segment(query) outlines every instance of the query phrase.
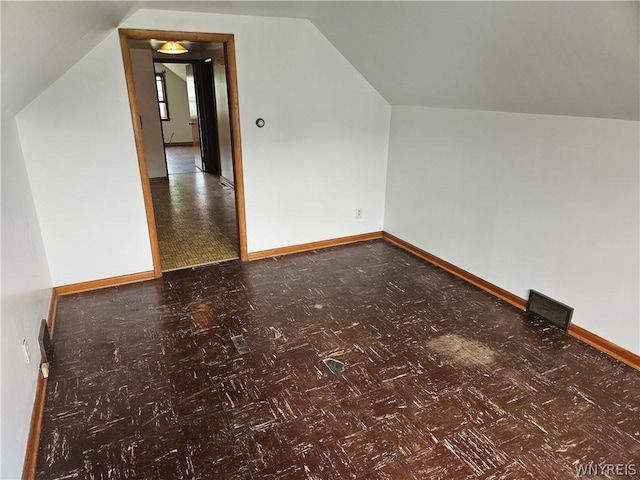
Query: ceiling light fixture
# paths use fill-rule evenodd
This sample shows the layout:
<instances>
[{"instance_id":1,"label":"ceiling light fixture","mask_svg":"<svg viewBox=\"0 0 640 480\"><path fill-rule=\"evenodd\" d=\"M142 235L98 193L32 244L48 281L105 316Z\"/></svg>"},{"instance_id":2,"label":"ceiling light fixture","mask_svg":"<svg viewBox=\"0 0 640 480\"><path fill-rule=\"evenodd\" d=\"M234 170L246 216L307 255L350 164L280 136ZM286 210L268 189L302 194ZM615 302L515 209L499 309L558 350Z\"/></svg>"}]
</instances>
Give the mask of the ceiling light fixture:
<instances>
[{"instance_id":1,"label":"ceiling light fixture","mask_svg":"<svg viewBox=\"0 0 640 480\"><path fill-rule=\"evenodd\" d=\"M189 51L179 42L173 41L169 41L164 43L161 48L157 50L160 53L169 54L174 55L187 53Z\"/></svg>"}]
</instances>

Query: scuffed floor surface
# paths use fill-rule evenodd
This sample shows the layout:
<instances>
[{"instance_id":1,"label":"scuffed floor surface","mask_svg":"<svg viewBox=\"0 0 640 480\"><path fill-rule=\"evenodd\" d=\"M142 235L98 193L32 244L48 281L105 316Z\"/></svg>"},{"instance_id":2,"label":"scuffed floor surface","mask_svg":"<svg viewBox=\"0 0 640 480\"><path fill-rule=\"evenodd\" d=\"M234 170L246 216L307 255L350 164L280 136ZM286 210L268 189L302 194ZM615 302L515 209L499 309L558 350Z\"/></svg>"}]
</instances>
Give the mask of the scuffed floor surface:
<instances>
[{"instance_id":1,"label":"scuffed floor surface","mask_svg":"<svg viewBox=\"0 0 640 480\"><path fill-rule=\"evenodd\" d=\"M640 466L640 374L559 331L527 320L522 312L381 240L245 264L236 261L166 274L161 280L63 297L59 301L55 335L56 361L49 379L36 479L305 479L576 479L578 465L603 463ZM322 360L330 358L344 363L344 372L335 375ZM615 478L611 474L587 478Z\"/></svg>"}]
</instances>

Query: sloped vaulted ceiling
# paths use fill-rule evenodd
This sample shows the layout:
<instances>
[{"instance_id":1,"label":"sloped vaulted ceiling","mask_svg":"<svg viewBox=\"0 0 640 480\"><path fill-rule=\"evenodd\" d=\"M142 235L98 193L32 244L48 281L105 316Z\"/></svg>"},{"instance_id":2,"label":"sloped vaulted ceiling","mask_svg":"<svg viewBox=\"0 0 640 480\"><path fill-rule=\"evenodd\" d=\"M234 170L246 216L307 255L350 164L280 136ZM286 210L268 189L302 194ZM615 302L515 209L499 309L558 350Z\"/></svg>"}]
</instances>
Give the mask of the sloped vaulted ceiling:
<instances>
[{"instance_id":1,"label":"sloped vaulted ceiling","mask_svg":"<svg viewBox=\"0 0 640 480\"><path fill-rule=\"evenodd\" d=\"M3 119L16 114L100 42L123 20L138 7L138 2L116 1L11 1L1 0L0 5L1 27L1 99Z\"/></svg>"},{"instance_id":2,"label":"sloped vaulted ceiling","mask_svg":"<svg viewBox=\"0 0 640 480\"><path fill-rule=\"evenodd\" d=\"M392 105L408 105L639 120L640 116L640 2L397 2L278 2L142 1L138 2L45 2L50 10L62 5L68 12L64 15L46 9L11 6L9 27L18 30L13 19L18 15L22 24L40 26L29 34L63 41L61 28L75 38L75 47L81 53L104 30L137 8L308 18ZM5 49L16 37L5 34L6 2L2 2L3 95L7 79L8 91L24 89L13 71L5 74ZM48 66L69 67L70 54L47 52ZM37 42L28 42L24 59L42 58L44 52ZM23 67L28 75L35 74L44 66L29 59ZM38 91L53 75L44 76L31 91ZM20 108L29 94L16 95L15 104ZM59 19L52 24L51 17Z\"/></svg>"},{"instance_id":3,"label":"sloped vaulted ceiling","mask_svg":"<svg viewBox=\"0 0 640 480\"><path fill-rule=\"evenodd\" d=\"M632 119L639 118L639 3L541 2L414 2L397 7L387 2L370 6L366 24L358 21L358 5L345 5L339 23L325 15L314 21L324 33L392 105L414 105L545 114Z\"/></svg>"}]
</instances>

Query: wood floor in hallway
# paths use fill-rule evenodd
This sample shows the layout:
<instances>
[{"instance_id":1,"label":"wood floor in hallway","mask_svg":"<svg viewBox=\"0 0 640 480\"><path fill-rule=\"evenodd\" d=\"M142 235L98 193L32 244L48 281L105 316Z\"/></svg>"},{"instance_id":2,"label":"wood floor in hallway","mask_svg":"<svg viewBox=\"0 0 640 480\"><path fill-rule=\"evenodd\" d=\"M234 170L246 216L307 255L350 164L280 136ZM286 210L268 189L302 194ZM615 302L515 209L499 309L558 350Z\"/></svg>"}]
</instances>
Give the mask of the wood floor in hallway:
<instances>
[{"instance_id":1,"label":"wood floor in hallway","mask_svg":"<svg viewBox=\"0 0 640 480\"><path fill-rule=\"evenodd\" d=\"M59 298L55 337L55 360L48 383L36 478L41 480L84 479L418 479L576 479L579 467L603 463L623 465L629 473L640 466L640 375L636 371L437 268L385 242L374 241L247 263L236 261L167 273L161 279ZM334 374L323 361L329 357L345 364L343 373ZM239 334L250 350L239 353ZM588 478L612 478L602 473Z\"/></svg>"},{"instance_id":2,"label":"wood floor in hallway","mask_svg":"<svg viewBox=\"0 0 640 480\"><path fill-rule=\"evenodd\" d=\"M200 151L192 145L181 145L179 146L165 145L165 152L167 171L169 175L175 174L198 173L202 171L201 169L196 166L195 159L196 155L200 155Z\"/></svg>"}]
</instances>

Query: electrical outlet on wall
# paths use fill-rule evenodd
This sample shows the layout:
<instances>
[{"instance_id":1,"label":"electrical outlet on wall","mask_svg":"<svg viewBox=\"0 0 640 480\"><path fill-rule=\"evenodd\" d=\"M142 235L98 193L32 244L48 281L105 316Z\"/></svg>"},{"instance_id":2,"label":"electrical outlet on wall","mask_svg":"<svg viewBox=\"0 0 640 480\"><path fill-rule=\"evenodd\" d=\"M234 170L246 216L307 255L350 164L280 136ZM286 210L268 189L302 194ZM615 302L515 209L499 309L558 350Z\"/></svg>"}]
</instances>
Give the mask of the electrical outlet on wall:
<instances>
[{"instance_id":1,"label":"electrical outlet on wall","mask_svg":"<svg viewBox=\"0 0 640 480\"><path fill-rule=\"evenodd\" d=\"M25 355L26 362L27 364L30 363L31 354L30 350L29 345L26 339L23 339L23 343L22 343L24 355Z\"/></svg>"},{"instance_id":2,"label":"electrical outlet on wall","mask_svg":"<svg viewBox=\"0 0 640 480\"><path fill-rule=\"evenodd\" d=\"M362 217L362 209L363 208L359 207L355 209L357 210L356 211L355 218L357 219L361 219Z\"/></svg>"}]
</instances>

